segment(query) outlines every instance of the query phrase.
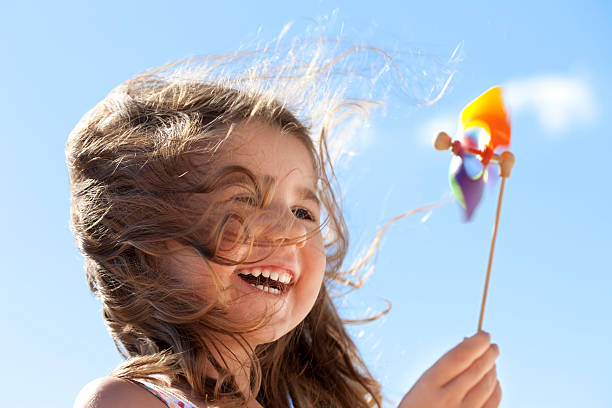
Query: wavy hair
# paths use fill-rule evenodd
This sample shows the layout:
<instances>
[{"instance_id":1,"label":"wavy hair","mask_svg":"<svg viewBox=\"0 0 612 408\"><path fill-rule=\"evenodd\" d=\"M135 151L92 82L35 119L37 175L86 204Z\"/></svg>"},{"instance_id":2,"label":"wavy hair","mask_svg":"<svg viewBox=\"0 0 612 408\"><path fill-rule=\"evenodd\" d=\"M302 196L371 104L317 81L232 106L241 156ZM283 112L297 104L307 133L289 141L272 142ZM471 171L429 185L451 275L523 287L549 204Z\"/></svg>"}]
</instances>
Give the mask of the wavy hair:
<instances>
[{"instance_id":1,"label":"wavy hair","mask_svg":"<svg viewBox=\"0 0 612 408\"><path fill-rule=\"evenodd\" d=\"M277 407L382 407L380 386L367 369L334 306L330 290L354 281L356 270L341 271L348 245L348 233L340 208L328 144L329 135L350 118L362 118L374 102L343 98L341 89L331 91L321 84L341 70L343 60L363 50L358 47L321 59L321 54L310 54L310 61L297 60L294 54L287 60L270 65L267 57L253 63L254 52L220 56L155 68L123 83L85 115L69 136L66 150L71 192L71 227L84 258L86 274L90 289L101 300L104 321L125 361L113 374L123 378L187 384L199 398L229 406L243 406L247 397L239 392L225 361L219 358L222 336L230 336L248 350L243 335L264 325L267 317L247 325L227 321L227 307L217 299L201 299L165 272L162 261L169 253L165 243L172 239L196 250L204 261L233 265L246 261L230 256L220 247L231 223L237 220L240 226L232 235L233 245L259 245L253 219L263 212L270 187L260 184L247 169L235 167L219 169L215 162L236 126L256 122L275 126L289 137L297 137L309 150L318 179L317 191L325 217L322 224L327 262L323 285L312 310L300 324L280 339L248 351L251 356L251 391L263 405ZM228 206L219 201L223 189L237 181L251 190L257 199L256 211L241 205ZM195 194L205 194L207 205L195 209L188 201ZM206 368L215 368L220 375L214 381L205 376ZM307 237L269 244L272 250ZM237 73L237 66L248 66Z\"/></svg>"}]
</instances>

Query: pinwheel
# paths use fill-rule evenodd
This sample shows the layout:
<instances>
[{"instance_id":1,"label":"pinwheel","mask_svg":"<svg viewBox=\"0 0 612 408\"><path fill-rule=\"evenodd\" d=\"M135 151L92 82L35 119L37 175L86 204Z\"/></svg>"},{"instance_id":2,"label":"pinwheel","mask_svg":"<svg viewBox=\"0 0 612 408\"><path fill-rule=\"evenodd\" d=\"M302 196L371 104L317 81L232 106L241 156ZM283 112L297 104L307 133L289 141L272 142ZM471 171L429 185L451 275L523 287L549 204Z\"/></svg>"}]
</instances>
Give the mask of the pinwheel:
<instances>
[{"instance_id":1,"label":"pinwheel","mask_svg":"<svg viewBox=\"0 0 612 408\"><path fill-rule=\"evenodd\" d=\"M510 145L511 133L510 115L503 102L501 87L493 87L474 100L463 109L460 116L460 130L454 140L445 132L440 132L435 139L434 147L439 150L446 150L451 149L453 156L450 167L449 176L451 187L457 201L464 210L464 217L466 221L470 220L483 195L483 190L489 176L491 165L495 164L499 165L499 176L502 178L490 251L483 297L478 326L478 330L482 330L482 325L487 294L503 196L505 181L510 175L515 161L514 155L508 150Z\"/></svg>"}]
</instances>

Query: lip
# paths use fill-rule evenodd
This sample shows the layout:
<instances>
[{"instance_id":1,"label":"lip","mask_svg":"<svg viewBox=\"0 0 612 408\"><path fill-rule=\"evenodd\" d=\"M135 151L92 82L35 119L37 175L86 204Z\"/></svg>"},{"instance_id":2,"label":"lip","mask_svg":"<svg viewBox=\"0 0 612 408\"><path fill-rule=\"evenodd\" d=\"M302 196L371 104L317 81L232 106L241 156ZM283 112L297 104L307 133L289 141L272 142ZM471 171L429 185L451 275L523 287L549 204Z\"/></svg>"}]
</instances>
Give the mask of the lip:
<instances>
[{"instance_id":1,"label":"lip","mask_svg":"<svg viewBox=\"0 0 612 408\"><path fill-rule=\"evenodd\" d=\"M276 266L272 265L255 265L244 268L235 269L235 273L233 278L239 282L238 285L243 291L248 292L257 293L260 295L265 295L270 296L277 299L285 297L289 294L294 285L296 281L296 277L293 271L285 267ZM238 271L255 269L257 268L262 269L275 270L281 270L290 274L291 276L291 280L289 284L286 284L286 289L279 294L269 293L271 292L265 292L259 289L248 283L239 277Z\"/></svg>"}]
</instances>

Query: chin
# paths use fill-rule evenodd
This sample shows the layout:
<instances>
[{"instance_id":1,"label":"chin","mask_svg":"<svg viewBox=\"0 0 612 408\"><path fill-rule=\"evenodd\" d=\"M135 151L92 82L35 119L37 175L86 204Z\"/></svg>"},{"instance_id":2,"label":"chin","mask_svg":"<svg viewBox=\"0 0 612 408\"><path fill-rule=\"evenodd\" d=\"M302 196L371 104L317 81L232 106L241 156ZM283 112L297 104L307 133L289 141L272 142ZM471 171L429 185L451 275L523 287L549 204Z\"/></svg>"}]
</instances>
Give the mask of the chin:
<instances>
[{"instance_id":1,"label":"chin","mask_svg":"<svg viewBox=\"0 0 612 408\"><path fill-rule=\"evenodd\" d=\"M262 344L271 343L290 333L293 329L301 323L302 319L289 319L283 316L278 316L284 311L280 310L275 313L273 312L266 318L269 320L263 321L263 327L246 334L246 337L250 344L254 347Z\"/></svg>"},{"instance_id":2,"label":"chin","mask_svg":"<svg viewBox=\"0 0 612 408\"><path fill-rule=\"evenodd\" d=\"M293 330L295 326L290 328L288 327L270 328L266 328L261 330L254 333L248 337L249 342L254 346L272 343L289 333Z\"/></svg>"}]
</instances>

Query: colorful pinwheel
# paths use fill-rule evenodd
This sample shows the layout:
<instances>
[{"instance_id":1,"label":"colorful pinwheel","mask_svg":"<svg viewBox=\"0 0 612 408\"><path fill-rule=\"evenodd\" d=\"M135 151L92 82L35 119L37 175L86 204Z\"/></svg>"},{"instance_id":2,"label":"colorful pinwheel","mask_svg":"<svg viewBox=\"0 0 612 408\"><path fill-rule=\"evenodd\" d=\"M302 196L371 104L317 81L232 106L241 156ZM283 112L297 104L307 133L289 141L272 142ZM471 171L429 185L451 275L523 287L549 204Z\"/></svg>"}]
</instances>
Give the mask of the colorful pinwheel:
<instances>
[{"instance_id":1,"label":"colorful pinwheel","mask_svg":"<svg viewBox=\"0 0 612 408\"><path fill-rule=\"evenodd\" d=\"M451 187L457 201L465 211L465 219L470 220L482 197L485 184L489 176L489 165L493 162L502 166L505 159L511 160L508 155L497 155L510 146L511 132L510 116L502 101L502 89L494 86L464 108L460 116L461 127L454 141L444 132L439 133L434 146L441 151L451 148L454 155L450 167L449 176Z\"/></svg>"},{"instance_id":2,"label":"colorful pinwheel","mask_svg":"<svg viewBox=\"0 0 612 408\"><path fill-rule=\"evenodd\" d=\"M439 150L451 150L453 154L449 171L450 184L457 201L465 211L465 220L470 220L482 197L485 184L488 180L491 163L499 166L499 174L502 178L495 222L489 257L486 279L478 327L481 330L497 233L505 182L510 175L515 161L514 155L508 150L511 139L511 132L510 115L503 102L501 87L493 87L474 100L463 109L460 116L461 127L454 141L444 132L440 132L434 142L435 148Z\"/></svg>"}]
</instances>

